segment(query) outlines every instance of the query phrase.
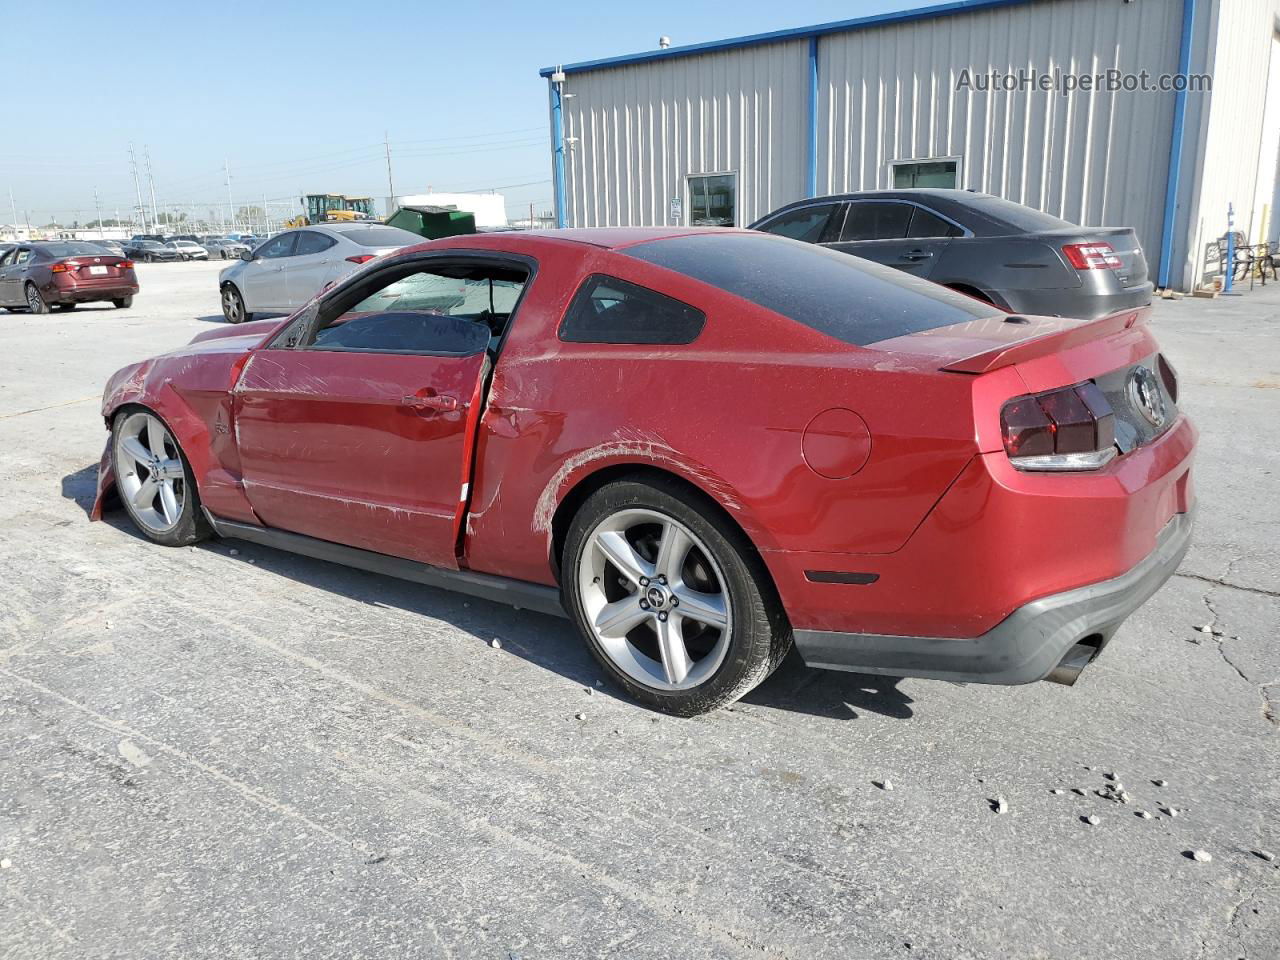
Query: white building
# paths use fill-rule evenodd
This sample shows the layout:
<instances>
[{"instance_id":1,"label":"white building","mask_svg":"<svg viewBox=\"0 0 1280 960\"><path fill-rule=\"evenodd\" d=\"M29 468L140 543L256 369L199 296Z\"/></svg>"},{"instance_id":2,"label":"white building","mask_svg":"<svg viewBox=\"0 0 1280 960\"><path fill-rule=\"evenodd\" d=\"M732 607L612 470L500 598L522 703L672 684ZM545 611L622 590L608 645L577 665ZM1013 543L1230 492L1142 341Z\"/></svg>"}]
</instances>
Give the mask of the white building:
<instances>
[{"instance_id":1,"label":"white building","mask_svg":"<svg viewBox=\"0 0 1280 960\"><path fill-rule=\"evenodd\" d=\"M402 206L436 206L454 209L474 214L477 230L502 229L508 227L504 195L499 193L454 193L428 192L423 194L387 197L387 213L388 217Z\"/></svg>"},{"instance_id":2,"label":"white building","mask_svg":"<svg viewBox=\"0 0 1280 960\"><path fill-rule=\"evenodd\" d=\"M1254 241L1278 238L1277 154L1280 149L1280 0L955 0L940 6L543 69L549 85L553 173L559 224L571 226L750 223L781 205L808 196L902 186L953 186L997 194L1081 224L1135 227L1159 285L1186 289L1214 265L1205 249L1227 230L1229 205L1237 228ZM1150 86L1190 82L1191 90L1124 89L1144 81ZM1103 75L1068 88L1066 76Z\"/></svg>"}]
</instances>

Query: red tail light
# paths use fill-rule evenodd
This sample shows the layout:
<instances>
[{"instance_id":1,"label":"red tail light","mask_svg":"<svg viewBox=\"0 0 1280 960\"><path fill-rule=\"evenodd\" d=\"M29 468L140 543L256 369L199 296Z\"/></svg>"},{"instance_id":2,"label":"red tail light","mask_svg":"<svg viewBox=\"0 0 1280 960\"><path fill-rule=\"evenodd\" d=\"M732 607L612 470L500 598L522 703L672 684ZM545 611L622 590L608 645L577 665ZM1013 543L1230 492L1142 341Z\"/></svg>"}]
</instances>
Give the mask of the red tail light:
<instances>
[{"instance_id":1,"label":"red tail light","mask_svg":"<svg viewBox=\"0 0 1280 960\"><path fill-rule=\"evenodd\" d=\"M1120 267L1122 264L1110 244L1103 242L1097 242L1086 244L1070 244L1062 246L1062 250L1072 267L1079 270L1100 269L1111 269Z\"/></svg>"},{"instance_id":2,"label":"red tail light","mask_svg":"<svg viewBox=\"0 0 1280 960\"><path fill-rule=\"evenodd\" d=\"M363 264L375 258L373 255L354 255L344 258L348 261L357 264Z\"/></svg>"},{"instance_id":3,"label":"red tail light","mask_svg":"<svg viewBox=\"0 0 1280 960\"><path fill-rule=\"evenodd\" d=\"M50 267L50 273L63 273L78 265L73 262L55 262Z\"/></svg>"},{"instance_id":4,"label":"red tail light","mask_svg":"<svg viewBox=\"0 0 1280 960\"><path fill-rule=\"evenodd\" d=\"M1104 465L1115 456L1115 417L1107 399L1094 382L1089 381L1044 394L1016 398L1005 404L1001 412L1001 425L1005 449L1015 467L1022 470L1047 471L1092 470Z\"/></svg>"},{"instance_id":5,"label":"red tail light","mask_svg":"<svg viewBox=\"0 0 1280 960\"><path fill-rule=\"evenodd\" d=\"M124 260L118 264L118 268L122 270L126 270L133 269L135 265L132 260Z\"/></svg>"}]
</instances>

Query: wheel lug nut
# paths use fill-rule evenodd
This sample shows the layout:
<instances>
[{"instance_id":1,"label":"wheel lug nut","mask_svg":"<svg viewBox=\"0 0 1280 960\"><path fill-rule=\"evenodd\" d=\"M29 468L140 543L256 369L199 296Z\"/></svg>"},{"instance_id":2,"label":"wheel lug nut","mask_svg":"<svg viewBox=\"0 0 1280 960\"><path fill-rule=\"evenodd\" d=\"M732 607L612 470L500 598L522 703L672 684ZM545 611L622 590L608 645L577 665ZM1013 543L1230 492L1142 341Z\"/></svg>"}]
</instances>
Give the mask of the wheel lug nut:
<instances>
[{"instance_id":1,"label":"wheel lug nut","mask_svg":"<svg viewBox=\"0 0 1280 960\"><path fill-rule=\"evenodd\" d=\"M673 596L670 601L672 606L678 606L679 602L678 597Z\"/></svg>"},{"instance_id":2,"label":"wheel lug nut","mask_svg":"<svg viewBox=\"0 0 1280 960\"><path fill-rule=\"evenodd\" d=\"M666 622L668 619L668 614L665 612L660 612L658 615L658 619L663 622Z\"/></svg>"},{"instance_id":3,"label":"wheel lug nut","mask_svg":"<svg viewBox=\"0 0 1280 960\"><path fill-rule=\"evenodd\" d=\"M650 582L649 578L641 576L639 580L639 584L643 587L648 586Z\"/></svg>"},{"instance_id":4,"label":"wheel lug nut","mask_svg":"<svg viewBox=\"0 0 1280 960\"><path fill-rule=\"evenodd\" d=\"M646 600L641 600L640 605L641 609L648 610L650 606Z\"/></svg>"}]
</instances>

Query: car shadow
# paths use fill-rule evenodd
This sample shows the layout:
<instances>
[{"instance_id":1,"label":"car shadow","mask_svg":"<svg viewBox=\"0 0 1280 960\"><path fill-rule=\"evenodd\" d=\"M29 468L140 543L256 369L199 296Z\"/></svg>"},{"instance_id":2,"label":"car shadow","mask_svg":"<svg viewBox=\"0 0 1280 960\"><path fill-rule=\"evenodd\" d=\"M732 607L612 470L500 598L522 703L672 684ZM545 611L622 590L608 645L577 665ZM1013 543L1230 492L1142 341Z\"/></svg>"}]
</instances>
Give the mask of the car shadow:
<instances>
[{"instance_id":1,"label":"car shadow","mask_svg":"<svg viewBox=\"0 0 1280 960\"><path fill-rule=\"evenodd\" d=\"M502 604L233 539L209 539L196 546L232 560L369 606L393 608L446 623L471 636L478 646L490 647L495 639L506 652L585 687L611 685L567 619L514 608ZM746 707L775 709L832 719L853 720L865 711L900 720L912 717L911 698L897 688L900 678L808 669L794 649L774 674L740 701ZM76 502L88 516L96 491L97 464L91 464L62 478L62 496ZM127 536L147 542L118 503L110 503L101 522Z\"/></svg>"}]
</instances>

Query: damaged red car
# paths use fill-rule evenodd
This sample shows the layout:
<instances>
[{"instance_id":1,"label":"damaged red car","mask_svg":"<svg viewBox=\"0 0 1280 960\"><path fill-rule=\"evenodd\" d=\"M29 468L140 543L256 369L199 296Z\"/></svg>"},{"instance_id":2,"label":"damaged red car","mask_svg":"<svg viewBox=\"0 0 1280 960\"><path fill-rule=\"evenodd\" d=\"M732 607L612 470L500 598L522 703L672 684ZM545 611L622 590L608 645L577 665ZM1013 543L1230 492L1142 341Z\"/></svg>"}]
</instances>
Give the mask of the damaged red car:
<instances>
[{"instance_id":1,"label":"damaged red car","mask_svg":"<svg viewBox=\"0 0 1280 960\"><path fill-rule=\"evenodd\" d=\"M1051 678L1070 682L1178 566L1192 531L1194 426L1177 407L1178 381L1139 308L1088 322L1007 315L988 305L885 267L776 236L734 230L611 229L455 237L423 244L375 260L289 317L203 333L186 347L120 370L107 385L102 413L110 431L94 515L113 488L142 533L160 544L185 545L210 535L237 538L569 617L609 677L644 704L686 716L727 704L764 680L794 644L811 667L1011 685Z\"/></svg>"}]
</instances>

